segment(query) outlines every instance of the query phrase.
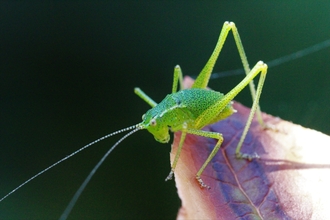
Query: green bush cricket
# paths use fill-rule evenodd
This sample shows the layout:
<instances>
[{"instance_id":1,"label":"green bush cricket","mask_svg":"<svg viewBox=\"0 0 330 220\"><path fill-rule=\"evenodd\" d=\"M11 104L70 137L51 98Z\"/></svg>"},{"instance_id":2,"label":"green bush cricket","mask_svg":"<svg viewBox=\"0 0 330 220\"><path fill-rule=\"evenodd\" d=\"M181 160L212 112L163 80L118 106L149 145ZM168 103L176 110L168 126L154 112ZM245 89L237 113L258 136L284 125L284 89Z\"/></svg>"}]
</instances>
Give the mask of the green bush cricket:
<instances>
[{"instance_id":1,"label":"green bush cricket","mask_svg":"<svg viewBox=\"0 0 330 220\"><path fill-rule=\"evenodd\" d=\"M158 104L154 101L139 88L135 88L135 93L152 107L151 109L142 116L142 122L133 126L113 132L90 143L55 163L32 177L1 198L0 202L6 198L24 185L43 173L72 156L98 142L114 135L130 130L132 130L114 144L93 169L76 193L62 215L60 219L66 219L77 200L97 169L116 146L120 144L124 139L137 131L147 129L159 143L168 143L170 139L169 131L175 132L182 131L179 147L169 174L165 180L171 180L179 159L181 150L187 133L215 139L218 140L213 150L199 170L196 175L196 179L201 188L209 188L207 184L202 180L201 176L206 167L215 155L221 146L224 137L219 133L200 130L205 126L226 118L235 112L232 106L232 101L239 92L249 84L253 101L253 103L250 114L236 150L236 158L253 159L258 155L253 156L241 153L241 148L250 126L252 119L256 113L260 124L264 128L264 124L261 118L261 113L259 105L259 101L267 70L267 65L260 61L250 70L241 40L234 22L225 22L223 26L217 43L214 50L206 64L198 76L191 89L183 89L182 76L181 68L177 65L174 69L174 75L172 89L172 93L168 95ZM226 94L207 89L207 86L215 64L227 37L230 31L232 31L235 41L246 75L244 79L230 91ZM253 79L260 74L257 90L254 86ZM181 91L177 91L178 83Z\"/></svg>"}]
</instances>

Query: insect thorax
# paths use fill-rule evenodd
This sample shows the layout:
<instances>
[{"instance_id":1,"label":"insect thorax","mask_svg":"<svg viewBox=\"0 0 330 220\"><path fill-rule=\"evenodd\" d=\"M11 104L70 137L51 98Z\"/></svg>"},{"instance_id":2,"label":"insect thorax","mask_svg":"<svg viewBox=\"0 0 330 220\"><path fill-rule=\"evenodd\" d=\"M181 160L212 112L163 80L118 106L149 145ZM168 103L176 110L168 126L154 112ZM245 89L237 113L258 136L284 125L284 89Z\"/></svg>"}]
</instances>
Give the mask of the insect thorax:
<instances>
[{"instance_id":1,"label":"insect thorax","mask_svg":"<svg viewBox=\"0 0 330 220\"><path fill-rule=\"evenodd\" d=\"M154 118L159 126L165 126L169 127L174 131L181 130L184 124L192 128L200 129L200 127L196 127L194 123L197 118L207 109L218 101L221 100L224 95L222 93L211 90L201 89L187 89L166 96L163 101L156 106L152 109L147 112L147 117ZM233 109L230 102L222 111L214 115L214 117L208 124L213 123L227 117L233 113Z\"/></svg>"}]
</instances>

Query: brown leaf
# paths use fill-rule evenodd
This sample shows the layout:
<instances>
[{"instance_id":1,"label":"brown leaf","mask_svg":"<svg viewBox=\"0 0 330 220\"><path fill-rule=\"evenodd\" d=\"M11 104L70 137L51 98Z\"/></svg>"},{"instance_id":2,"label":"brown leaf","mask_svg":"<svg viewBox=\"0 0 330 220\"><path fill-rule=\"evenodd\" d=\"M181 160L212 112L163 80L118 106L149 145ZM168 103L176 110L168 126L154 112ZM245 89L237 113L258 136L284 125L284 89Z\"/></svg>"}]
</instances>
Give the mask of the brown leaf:
<instances>
[{"instance_id":1,"label":"brown leaf","mask_svg":"<svg viewBox=\"0 0 330 220\"><path fill-rule=\"evenodd\" d=\"M216 140L188 134L175 172L175 181L182 204L177 219L330 219L330 215L327 209L330 203L330 161L329 157L330 141L329 137L317 131L305 128L263 113L263 118L267 124L271 125L276 129L266 130L262 129L256 120L253 121L242 148L243 153L257 153L261 158L257 160L248 161L235 158L235 150L248 116L250 110L235 101L234 107L238 112L224 120L204 128L204 130L214 131L222 133L224 137L224 141L219 151L203 173L201 178L212 188L209 190L200 188L195 178L196 173L214 147ZM171 163L173 161L181 133L176 132L171 154ZM191 79L185 78L185 86L192 83Z\"/></svg>"}]
</instances>

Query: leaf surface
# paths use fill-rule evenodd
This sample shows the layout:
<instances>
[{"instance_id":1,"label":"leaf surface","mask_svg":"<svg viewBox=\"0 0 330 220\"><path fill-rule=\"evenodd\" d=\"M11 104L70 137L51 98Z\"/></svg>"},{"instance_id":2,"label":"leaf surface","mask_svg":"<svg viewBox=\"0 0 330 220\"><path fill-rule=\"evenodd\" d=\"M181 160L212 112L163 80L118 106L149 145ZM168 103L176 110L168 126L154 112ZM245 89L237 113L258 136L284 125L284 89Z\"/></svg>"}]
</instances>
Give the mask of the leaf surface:
<instances>
[{"instance_id":1,"label":"leaf surface","mask_svg":"<svg viewBox=\"0 0 330 220\"><path fill-rule=\"evenodd\" d=\"M194 135L187 135L175 173L175 181L182 204L178 214L178 219L330 219L330 215L327 209L330 203L330 193L328 187L330 183L330 137L314 130L308 129L263 113L263 120L273 128L265 130L261 128L256 120L252 121L251 127L242 147L243 153L257 153L261 158L257 160L248 161L235 158L235 150L249 114L250 110L235 101L234 107L238 112L220 122L207 126L204 130L223 133L224 141L219 151L203 173L201 178L212 188L209 190L200 188L195 178L197 172L215 145L215 139L201 137ZM171 163L173 161L181 133L176 132L171 154ZM185 85L191 84L191 79L185 77Z\"/></svg>"}]
</instances>

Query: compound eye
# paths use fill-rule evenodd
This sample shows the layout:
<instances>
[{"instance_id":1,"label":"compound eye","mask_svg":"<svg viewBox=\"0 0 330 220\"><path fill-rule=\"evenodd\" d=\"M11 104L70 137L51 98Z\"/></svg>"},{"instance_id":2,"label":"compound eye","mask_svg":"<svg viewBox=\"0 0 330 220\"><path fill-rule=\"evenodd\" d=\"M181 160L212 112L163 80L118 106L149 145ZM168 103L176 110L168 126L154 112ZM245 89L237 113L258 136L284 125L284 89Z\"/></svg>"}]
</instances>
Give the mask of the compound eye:
<instances>
[{"instance_id":1,"label":"compound eye","mask_svg":"<svg viewBox=\"0 0 330 220\"><path fill-rule=\"evenodd\" d=\"M155 119L152 119L150 122L151 127L152 126L156 126L156 124L157 124Z\"/></svg>"},{"instance_id":2,"label":"compound eye","mask_svg":"<svg viewBox=\"0 0 330 220\"><path fill-rule=\"evenodd\" d=\"M142 115L142 120L146 119L145 118L145 114Z\"/></svg>"}]
</instances>

